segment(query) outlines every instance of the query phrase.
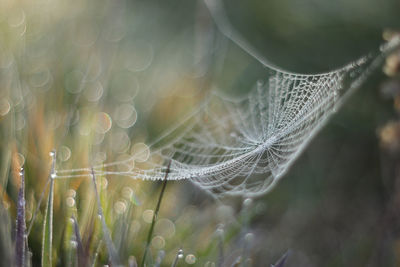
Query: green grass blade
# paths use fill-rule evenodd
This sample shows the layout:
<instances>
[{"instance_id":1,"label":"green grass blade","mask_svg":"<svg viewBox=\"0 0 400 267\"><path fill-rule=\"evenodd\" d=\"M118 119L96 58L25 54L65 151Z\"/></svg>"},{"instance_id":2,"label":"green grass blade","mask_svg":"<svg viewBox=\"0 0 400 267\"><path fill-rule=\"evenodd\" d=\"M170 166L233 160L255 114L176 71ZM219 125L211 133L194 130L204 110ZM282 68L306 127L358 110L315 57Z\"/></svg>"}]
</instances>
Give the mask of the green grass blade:
<instances>
[{"instance_id":1,"label":"green grass blade","mask_svg":"<svg viewBox=\"0 0 400 267\"><path fill-rule=\"evenodd\" d=\"M17 209L16 232L15 255L15 262L16 266L20 267L25 266L25 238L26 234L25 211L25 189L24 191L25 185L24 179L25 177L25 173L23 168L21 168L20 173L21 182L19 191L18 196Z\"/></svg>"},{"instance_id":2,"label":"green grass blade","mask_svg":"<svg viewBox=\"0 0 400 267\"><path fill-rule=\"evenodd\" d=\"M88 262L88 258L89 259L84 249L81 236L79 230L79 226L75 217L72 217L73 222L74 226L74 233L76 238L77 246L78 265L80 267L84 267L90 265Z\"/></svg>"},{"instance_id":3,"label":"green grass blade","mask_svg":"<svg viewBox=\"0 0 400 267\"><path fill-rule=\"evenodd\" d=\"M114 245L112 241L110 232L106 224L104 215L100 200L100 197L97 188L96 178L94 172L93 167L92 169L92 177L97 201L98 209L98 213L100 217L102 225L103 234L104 240L105 241L109 256L109 259L113 266L115 266L119 265L119 258L116 250Z\"/></svg>"},{"instance_id":4,"label":"green grass blade","mask_svg":"<svg viewBox=\"0 0 400 267\"><path fill-rule=\"evenodd\" d=\"M289 251L285 253L278 261L278 262L273 265L270 266L272 267L284 267L285 265L285 263L289 254Z\"/></svg>"},{"instance_id":5,"label":"green grass blade","mask_svg":"<svg viewBox=\"0 0 400 267\"><path fill-rule=\"evenodd\" d=\"M46 183L42 191L38 202L36 208L34 212L27 231L26 236L29 237L31 231L37 215L39 211L41 204L44 198L45 193L49 184L50 184L51 178L49 178Z\"/></svg>"},{"instance_id":6,"label":"green grass blade","mask_svg":"<svg viewBox=\"0 0 400 267\"><path fill-rule=\"evenodd\" d=\"M100 240L97 246L96 250L94 254L92 263L91 267L95 267L97 262L98 255L99 255L102 244L102 240Z\"/></svg>"},{"instance_id":7,"label":"green grass blade","mask_svg":"<svg viewBox=\"0 0 400 267\"><path fill-rule=\"evenodd\" d=\"M184 253L182 249L179 249L176 255L173 263L172 263L171 267L176 267L178 262L182 257L183 259Z\"/></svg>"},{"instance_id":8,"label":"green grass blade","mask_svg":"<svg viewBox=\"0 0 400 267\"><path fill-rule=\"evenodd\" d=\"M43 227L42 250L42 259L41 264L43 267L52 266L52 252L51 254L52 246L52 241L53 219L53 201L54 181L55 180L51 179L50 184L50 188L45 213Z\"/></svg>"},{"instance_id":9,"label":"green grass blade","mask_svg":"<svg viewBox=\"0 0 400 267\"><path fill-rule=\"evenodd\" d=\"M56 154L53 150L50 154L52 157L52 165L50 175L50 186L47 203L45 213L43 227L42 247L42 251L41 266L46 267L52 267L52 246L53 224L53 210L54 188L54 178L55 172Z\"/></svg>"},{"instance_id":10,"label":"green grass blade","mask_svg":"<svg viewBox=\"0 0 400 267\"><path fill-rule=\"evenodd\" d=\"M167 182L167 178L170 171L170 169L171 161L170 161L167 167L165 175L164 180L160 194L153 217L149 232L148 233L146 245L140 266L143 267L145 262L146 256L147 255L154 229L155 223L157 219L159 210L161 205L161 201L162 201L166 186Z\"/></svg>"}]
</instances>

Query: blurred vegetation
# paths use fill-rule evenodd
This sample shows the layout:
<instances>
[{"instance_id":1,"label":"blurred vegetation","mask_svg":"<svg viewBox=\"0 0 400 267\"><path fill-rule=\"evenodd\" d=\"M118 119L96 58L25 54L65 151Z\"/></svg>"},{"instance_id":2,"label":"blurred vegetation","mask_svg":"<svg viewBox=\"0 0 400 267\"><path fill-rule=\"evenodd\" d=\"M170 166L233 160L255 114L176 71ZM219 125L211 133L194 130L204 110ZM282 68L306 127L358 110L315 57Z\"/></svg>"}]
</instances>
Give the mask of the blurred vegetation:
<instances>
[{"instance_id":1,"label":"blurred vegetation","mask_svg":"<svg viewBox=\"0 0 400 267\"><path fill-rule=\"evenodd\" d=\"M0 0L0 257L4 265L14 261L18 199L21 165L25 170L26 225L29 230L27 259L31 258L33 267L41 265L43 231L49 192L53 192L53 220L51 257L53 266L85 266L81 256L100 265L109 264L109 250L104 238L93 181L81 178L55 181L53 188L48 182L51 172L50 150L57 150L57 168L76 168L125 158L147 144L200 103L209 90L222 90L227 94L244 94L267 72L257 61L219 34L202 1L128 1L94 0L78 1L38 0L33 2ZM216 201L188 182L168 182L146 258L147 266L161 262L161 266L171 266L176 259L179 266L231 266L237 261L237 265L265 266L278 260L288 250L287 266L400 266L399 205L400 94L399 53L388 58L383 73L377 73L358 91L321 132L272 193L253 201L234 198ZM396 29L400 26L398 1L353 0L349 1L288 0L260 1L226 1L226 11L234 26L265 56L284 68L300 72L319 72L341 66L379 47L385 29ZM130 266L141 262L162 182L139 181L118 176L96 178L101 207L121 263ZM145 165L152 157L135 163ZM181 248L184 254L182 258L176 258Z\"/></svg>"}]
</instances>

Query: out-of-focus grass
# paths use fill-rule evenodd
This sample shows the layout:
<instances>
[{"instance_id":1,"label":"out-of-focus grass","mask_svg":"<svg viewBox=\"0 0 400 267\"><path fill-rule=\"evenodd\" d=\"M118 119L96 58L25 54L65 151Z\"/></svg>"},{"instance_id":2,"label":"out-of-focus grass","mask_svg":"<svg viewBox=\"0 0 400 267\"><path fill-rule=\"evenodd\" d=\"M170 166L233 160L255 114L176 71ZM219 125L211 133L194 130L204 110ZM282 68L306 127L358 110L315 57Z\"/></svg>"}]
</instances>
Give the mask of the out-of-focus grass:
<instances>
[{"instance_id":1,"label":"out-of-focus grass","mask_svg":"<svg viewBox=\"0 0 400 267\"><path fill-rule=\"evenodd\" d=\"M215 40L203 41L203 37L212 38L212 23L201 3L176 4L175 8L164 6L156 7L151 3L116 1L82 1L74 3L64 3L60 1L14 2L2 0L0 4L0 86L1 184L1 205L7 215L1 225L3 263L13 263L14 251L8 245L13 237L8 218L15 218L17 194L20 187L19 169L23 166L26 172L26 218L28 226L27 248L34 266L76 265L118 263L126 265L141 261L147 246L148 228L152 227L145 263L169 267L178 256L177 264L215 265L219 254L214 248L224 245L213 237L218 223L234 222L229 236L239 232L240 225L233 216L232 208L227 207L215 217L215 204L189 186L191 195L181 191L177 183L172 183L163 197L163 205L153 225L152 221L159 183L138 181L118 176L96 177L97 187L94 191L92 180L85 178L53 179L57 169L84 167L125 158L139 149L146 149L146 143L196 106L209 89ZM136 164L146 168L146 161L159 160L155 158L137 159ZM186 25L180 21L197 17L201 17ZM57 153L53 162L48 152L54 149ZM130 166L118 166L117 171L124 171ZM224 240L231 241L232 237L227 236Z\"/></svg>"}]
</instances>

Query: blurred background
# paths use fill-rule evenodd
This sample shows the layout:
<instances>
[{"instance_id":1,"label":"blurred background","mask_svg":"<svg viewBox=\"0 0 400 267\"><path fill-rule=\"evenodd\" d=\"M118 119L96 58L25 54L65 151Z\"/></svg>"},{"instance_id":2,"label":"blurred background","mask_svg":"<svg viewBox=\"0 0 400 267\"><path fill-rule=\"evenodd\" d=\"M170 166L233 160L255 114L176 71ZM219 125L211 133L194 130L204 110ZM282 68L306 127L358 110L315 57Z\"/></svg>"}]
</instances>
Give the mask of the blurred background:
<instances>
[{"instance_id":1,"label":"blurred background","mask_svg":"<svg viewBox=\"0 0 400 267\"><path fill-rule=\"evenodd\" d=\"M13 257L12 240L18 189L20 185L19 168L23 165L26 171L26 221L32 228L28 241L34 267L40 264L45 201L39 204L40 194L46 187L51 161L48 153L54 148L57 152L57 168L64 169L76 168L125 159L139 150L149 150L148 144L201 103L209 91L218 90L229 96L243 95L250 90L258 79L266 77L268 71L256 60L222 35L216 27L203 1L116 0L78 1L41 0L32 2L0 0L0 143L1 241L1 257L5 262ZM215 200L187 181L168 183L150 247L149 265L163 257L161 266L171 266L180 248L185 252L177 266L231 266L238 260L238 265L265 266L275 262L288 250L287 266L400 266L399 192L400 110L400 52L396 52L351 98L316 137L275 189L269 194L251 201L238 198ZM343 1L298 0L244 1L234 0L224 2L224 10L235 28L264 56L283 69L304 73L314 73L335 69L378 49L400 26L398 1L349 0ZM142 259L146 238L160 190L160 182L142 181L116 176L98 177L102 204L115 246L123 264ZM107 250L101 242L101 228L96 216L96 199L90 178L56 180L54 193L53 266L76 265L76 242L70 217L76 216L82 237L91 260L98 251L97 264L107 264ZM146 161L157 161L149 156L136 160L135 165L146 167ZM34 221L33 216L37 207L39 211Z\"/></svg>"}]
</instances>

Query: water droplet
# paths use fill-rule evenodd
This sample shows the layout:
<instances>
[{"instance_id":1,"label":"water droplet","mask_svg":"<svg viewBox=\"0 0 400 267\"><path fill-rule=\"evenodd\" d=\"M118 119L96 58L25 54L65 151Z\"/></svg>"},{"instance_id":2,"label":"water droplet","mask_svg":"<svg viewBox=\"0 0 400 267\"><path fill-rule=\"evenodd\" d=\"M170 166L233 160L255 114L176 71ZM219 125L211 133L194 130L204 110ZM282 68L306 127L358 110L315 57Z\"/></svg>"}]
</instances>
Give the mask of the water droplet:
<instances>
[{"instance_id":1,"label":"water droplet","mask_svg":"<svg viewBox=\"0 0 400 267\"><path fill-rule=\"evenodd\" d=\"M58 150L57 157L58 155L59 160L63 161L64 162L68 160L70 158L71 154L71 149L70 151L69 147L65 146L61 146Z\"/></svg>"},{"instance_id":2,"label":"water droplet","mask_svg":"<svg viewBox=\"0 0 400 267\"><path fill-rule=\"evenodd\" d=\"M116 123L116 124L122 128L129 128L134 125L137 119L137 114L136 110L132 105L128 104L124 104L119 106L115 109L113 116Z\"/></svg>"},{"instance_id":3,"label":"water droplet","mask_svg":"<svg viewBox=\"0 0 400 267\"><path fill-rule=\"evenodd\" d=\"M96 82L87 83L85 89L84 94L86 98L89 102L96 102L102 97L104 90L102 84L98 81L94 81Z\"/></svg>"},{"instance_id":4,"label":"water droplet","mask_svg":"<svg viewBox=\"0 0 400 267\"><path fill-rule=\"evenodd\" d=\"M99 112L97 115L97 119L95 123L95 130L97 133L104 134L110 130L112 126L112 122L111 118L108 113L103 112Z\"/></svg>"},{"instance_id":5,"label":"water droplet","mask_svg":"<svg viewBox=\"0 0 400 267\"><path fill-rule=\"evenodd\" d=\"M4 116L8 114L11 108L11 106L8 100L3 98L1 99L0 100L0 116Z\"/></svg>"},{"instance_id":6,"label":"water droplet","mask_svg":"<svg viewBox=\"0 0 400 267\"><path fill-rule=\"evenodd\" d=\"M72 248L76 248L77 246L77 242L73 240L72 241L71 239L70 244Z\"/></svg>"},{"instance_id":7,"label":"water droplet","mask_svg":"<svg viewBox=\"0 0 400 267\"><path fill-rule=\"evenodd\" d=\"M26 17L25 12L21 9L17 9L15 10L9 14L8 21L9 26L13 27L17 27L23 25L21 24L25 23Z\"/></svg>"},{"instance_id":8,"label":"water droplet","mask_svg":"<svg viewBox=\"0 0 400 267\"><path fill-rule=\"evenodd\" d=\"M75 206L75 199L72 197L67 197L66 200L66 205L71 208Z\"/></svg>"},{"instance_id":9,"label":"water droplet","mask_svg":"<svg viewBox=\"0 0 400 267\"><path fill-rule=\"evenodd\" d=\"M246 207L250 207L248 206L252 205L253 202L251 198L246 198L243 202L243 206Z\"/></svg>"},{"instance_id":10,"label":"water droplet","mask_svg":"<svg viewBox=\"0 0 400 267\"><path fill-rule=\"evenodd\" d=\"M39 88L46 90L50 87L45 85L50 85L50 80L51 82L52 76L50 70L44 66L39 66L41 67L36 67L37 69L30 74L29 79L29 83L32 87Z\"/></svg>"},{"instance_id":11,"label":"water droplet","mask_svg":"<svg viewBox=\"0 0 400 267\"><path fill-rule=\"evenodd\" d=\"M142 143L137 143L132 147L131 151L132 155L137 162L143 162L147 161L150 155L150 150L148 146L146 144Z\"/></svg>"},{"instance_id":12,"label":"water droplet","mask_svg":"<svg viewBox=\"0 0 400 267\"><path fill-rule=\"evenodd\" d=\"M153 210L147 209L149 210L145 210L142 215L143 220L147 223L151 223L153 218L153 212L154 214Z\"/></svg>"},{"instance_id":13,"label":"water droplet","mask_svg":"<svg viewBox=\"0 0 400 267\"><path fill-rule=\"evenodd\" d=\"M66 193L67 196L74 198L76 197L76 191L73 189L69 189Z\"/></svg>"},{"instance_id":14,"label":"water droplet","mask_svg":"<svg viewBox=\"0 0 400 267\"><path fill-rule=\"evenodd\" d=\"M179 249L177 255L177 256L179 259L183 258L184 254L183 250L181 249Z\"/></svg>"},{"instance_id":15,"label":"water droplet","mask_svg":"<svg viewBox=\"0 0 400 267\"><path fill-rule=\"evenodd\" d=\"M25 159L24 155L20 154L22 153L17 153L15 158L14 158L16 162L15 162L17 166L21 168L23 167L25 163Z\"/></svg>"},{"instance_id":16,"label":"water droplet","mask_svg":"<svg viewBox=\"0 0 400 267\"><path fill-rule=\"evenodd\" d=\"M194 264L196 261L196 257L192 254L188 254L185 259L186 263L190 264Z\"/></svg>"},{"instance_id":17,"label":"water droplet","mask_svg":"<svg viewBox=\"0 0 400 267\"><path fill-rule=\"evenodd\" d=\"M153 247L157 249L161 249L164 248L165 244L165 241L163 237L161 236L155 236L152 240L151 244L152 244Z\"/></svg>"},{"instance_id":18,"label":"water droplet","mask_svg":"<svg viewBox=\"0 0 400 267\"><path fill-rule=\"evenodd\" d=\"M127 207L126 203L125 202L125 201L120 200L122 201L117 201L114 205L114 210L117 214L121 215L122 214L126 211Z\"/></svg>"},{"instance_id":19,"label":"water droplet","mask_svg":"<svg viewBox=\"0 0 400 267\"><path fill-rule=\"evenodd\" d=\"M245 239L247 243L252 243L254 239L254 234L252 233L247 233L244 238Z\"/></svg>"},{"instance_id":20,"label":"water droplet","mask_svg":"<svg viewBox=\"0 0 400 267\"><path fill-rule=\"evenodd\" d=\"M131 199L131 198L133 195L133 190L129 187L125 186L127 187L125 187L122 189L122 193L123 197L125 197L127 199Z\"/></svg>"},{"instance_id":21,"label":"water droplet","mask_svg":"<svg viewBox=\"0 0 400 267\"><path fill-rule=\"evenodd\" d=\"M174 236L175 234L175 225L171 220L162 218L164 219L157 220L154 230L157 234L162 236L166 238L170 238Z\"/></svg>"},{"instance_id":22,"label":"water droplet","mask_svg":"<svg viewBox=\"0 0 400 267\"><path fill-rule=\"evenodd\" d=\"M224 225L222 224L218 224L215 234L219 236L222 236L224 233Z\"/></svg>"}]
</instances>

